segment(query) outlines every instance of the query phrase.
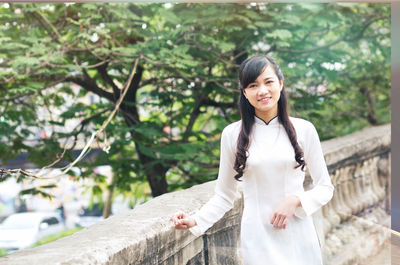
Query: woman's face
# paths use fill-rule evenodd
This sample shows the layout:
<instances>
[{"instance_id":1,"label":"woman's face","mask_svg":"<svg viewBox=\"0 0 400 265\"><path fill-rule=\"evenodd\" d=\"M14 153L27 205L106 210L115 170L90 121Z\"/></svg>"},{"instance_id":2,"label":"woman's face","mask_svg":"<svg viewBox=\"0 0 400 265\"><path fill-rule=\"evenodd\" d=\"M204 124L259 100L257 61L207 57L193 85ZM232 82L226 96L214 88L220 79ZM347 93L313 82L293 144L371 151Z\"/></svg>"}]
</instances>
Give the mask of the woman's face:
<instances>
[{"instance_id":1,"label":"woman's face","mask_svg":"<svg viewBox=\"0 0 400 265\"><path fill-rule=\"evenodd\" d=\"M270 117L277 115L278 102L283 85L282 81L280 81L271 66L268 65L265 69L257 78L254 82L249 84L243 91L244 95L255 109L255 114L260 117L266 115Z\"/></svg>"}]
</instances>

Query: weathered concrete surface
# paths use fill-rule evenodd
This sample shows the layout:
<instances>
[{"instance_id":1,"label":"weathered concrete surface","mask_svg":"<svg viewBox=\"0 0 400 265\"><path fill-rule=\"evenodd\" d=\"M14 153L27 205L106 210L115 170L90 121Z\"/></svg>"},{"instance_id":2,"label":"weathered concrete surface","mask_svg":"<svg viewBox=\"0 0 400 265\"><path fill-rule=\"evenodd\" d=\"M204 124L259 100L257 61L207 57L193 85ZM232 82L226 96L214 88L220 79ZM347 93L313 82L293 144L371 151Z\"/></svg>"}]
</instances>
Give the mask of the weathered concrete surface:
<instances>
[{"instance_id":1,"label":"weathered concrete surface","mask_svg":"<svg viewBox=\"0 0 400 265\"><path fill-rule=\"evenodd\" d=\"M74 234L51 243L27 250L16 252L0 259L0 264L14 265L21 264L39 265L48 264L186 264L206 264L204 260L204 242L202 237L197 238L187 231L179 231L174 229L171 217L179 210L190 213L199 208L212 197L215 181L199 185L188 189L163 195L151 200L129 212L111 217L101 222ZM213 229L214 233L209 232L205 237L214 234L209 241L208 252L212 259L222 259L226 257L229 251L221 252L221 248L212 237L222 237L223 242L228 242L233 249L237 248L238 229L236 225L240 222L241 210L241 198L238 196L234 209L227 213L225 218L221 219ZM226 232L233 229L235 230L232 238ZM213 251L219 251L218 256Z\"/></svg>"},{"instance_id":2,"label":"weathered concrete surface","mask_svg":"<svg viewBox=\"0 0 400 265\"><path fill-rule=\"evenodd\" d=\"M383 244L382 249L378 249L379 251L377 254L367 258L367 259L361 262L360 265L393 265L396 263L391 263L391 248L390 241L389 239Z\"/></svg>"},{"instance_id":3,"label":"weathered concrete surface","mask_svg":"<svg viewBox=\"0 0 400 265\"><path fill-rule=\"evenodd\" d=\"M390 236L390 149L391 135L390 124L379 126L362 130L353 134L323 142L322 145L325 157L335 190L332 200L322 209L323 215L324 246L323 250L325 265L349 265L360 264L370 256L375 256Z\"/></svg>"},{"instance_id":4,"label":"weathered concrete surface","mask_svg":"<svg viewBox=\"0 0 400 265\"><path fill-rule=\"evenodd\" d=\"M171 218L178 210L191 214L207 202L214 193L215 180L192 188L163 195L153 199L127 213L117 215L60 240L31 249L14 253L6 257L0 258L0 264L14 265L77 264L155 264L170 265L219 264L234 265L239 264L240 225L243 203L241 196L236 197L234 208L230 211L201 237L197 238L187 231L175 230ZM329 171L336 189L333 199L313 216L317 232L323 248L325 265L334 265L357 264L370 255L376 255L376 249L381 248L388 236L386 227L390 227L389 205L390 191L390 124L366 129L351 135L323 142L322 145ZM311 187L311 179L307 177L305 183L306 190Z\"/></svg>"},{"instance_id":5,"label":"weathered concrete surface","mask_svg":"<svg viewBox=\"0 0 400 265\"><path fill-rule=\"evenodd\" d=\"M363 129L357 132L345 136L332 139L322 142L322 147L327 165L331 168L333 167L338 163L342 163L346 162L347 164L354 163L353 158L357 160L372 156L378 152L385 152L390 150L391 136L391 128L390 124L377 126Z\"/></svg>"}]
</instances>

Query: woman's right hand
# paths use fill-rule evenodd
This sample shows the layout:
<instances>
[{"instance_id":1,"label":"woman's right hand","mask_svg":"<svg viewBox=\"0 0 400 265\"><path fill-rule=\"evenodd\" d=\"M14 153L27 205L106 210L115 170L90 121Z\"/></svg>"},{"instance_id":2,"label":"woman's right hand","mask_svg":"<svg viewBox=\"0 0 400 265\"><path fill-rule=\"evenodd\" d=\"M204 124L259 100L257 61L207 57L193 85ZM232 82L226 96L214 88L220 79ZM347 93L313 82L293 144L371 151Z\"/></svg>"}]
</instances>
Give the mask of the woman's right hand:
<instances>
[{"instance_id":1,"label":"woman's right hand","mask_svg":"<svg viewBox=\"0 0 400 265\"><path fill-rule=\"evenodd\" d=\"M175 229L181 229L185 230L197 225L195 219L186 214L182 212L178 212L172 218L174 223Z\"/></svg>"}]
</instances>

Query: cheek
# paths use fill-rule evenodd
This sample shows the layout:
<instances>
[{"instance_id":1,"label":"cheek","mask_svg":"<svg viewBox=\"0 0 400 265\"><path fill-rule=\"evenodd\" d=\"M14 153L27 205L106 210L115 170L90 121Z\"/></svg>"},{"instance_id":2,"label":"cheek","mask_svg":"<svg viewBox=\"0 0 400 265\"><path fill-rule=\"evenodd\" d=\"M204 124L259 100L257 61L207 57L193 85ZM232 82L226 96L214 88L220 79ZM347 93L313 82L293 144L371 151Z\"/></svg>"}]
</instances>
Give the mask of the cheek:
<instances>
[{"instance_id":1,"label":"cheek","mask_svg":"<svg viewBox=\"0 0 400 265\"><path fill-rule=\"evenodd\" d=\"M278 97L279 99L281 92L279 87L277 87L274 91L274 95L277 99Z\"/></svg>"},{"instance_id":2,"label":"cheek","mask_svg":"<svg viewBox=\"0 0 400 265\"><path fill-rule=\"evenodd\" d=\"M246 97L248 101L252 104L257 101L256 96L249 93L248 95L247 93L247 97Z\"/></svg>"},{"instance_id":3,"label":"cheek","mask_svg":"<svg viewBox=\"0 0 400 265\"><path fill-rule=\"evenodd\" d=\"M257 102L256 98L254 97L249 96L248 99L249 103L250 102L253 106L255 102Z\"/></svg>"}]
</instances>

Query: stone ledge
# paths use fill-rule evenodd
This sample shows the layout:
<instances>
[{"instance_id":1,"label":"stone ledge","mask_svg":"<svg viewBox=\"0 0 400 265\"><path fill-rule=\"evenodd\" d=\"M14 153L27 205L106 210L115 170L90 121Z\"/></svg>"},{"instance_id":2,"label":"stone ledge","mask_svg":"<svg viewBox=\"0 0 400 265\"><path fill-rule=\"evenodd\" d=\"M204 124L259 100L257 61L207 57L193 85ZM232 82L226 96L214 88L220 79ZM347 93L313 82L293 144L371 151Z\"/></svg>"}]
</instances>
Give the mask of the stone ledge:
<instances>
[{"instance_id":1,"label":"stone ledge","mask_svg":"<svg viewBox=\"0 0 400 265\"><path fill-rule=\"evenodd\" d=\"M120 214L109 218L88 228L82 230L72 235L47 244L31 249L16 252L0 259L0 264L15 265L74 264L160 264L171 259L182 262L176 264L184 264L199 253L203 246L201 238L196 239L189 231L179 231L174 229L171 217L179 210L191 213L202 206L212 195L215 180L201 185L197 185L188 189L165 194L151 200L127 213ZM175 264L169 262L167 264Z\"/></svg>"},{"instance_id":2,"label":"stone ledge","mask_svg":"<svg viewBox=\"0 0 400 265\"><path fill-rule=\"evenodd\" d=\"M356 156L362 153L369 153L382 147L386 147L385 150L388 151L390 150L391 140L391 124L386 124L382 125L372 127L365 128L360 131L344 136L328 140L321 143L327 165L331 166L349 158L350 157ZM364 144L368 141L368 145Z\"/></svg>"}]
</instances>

